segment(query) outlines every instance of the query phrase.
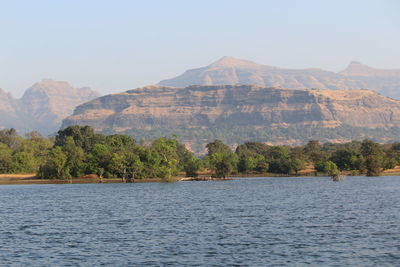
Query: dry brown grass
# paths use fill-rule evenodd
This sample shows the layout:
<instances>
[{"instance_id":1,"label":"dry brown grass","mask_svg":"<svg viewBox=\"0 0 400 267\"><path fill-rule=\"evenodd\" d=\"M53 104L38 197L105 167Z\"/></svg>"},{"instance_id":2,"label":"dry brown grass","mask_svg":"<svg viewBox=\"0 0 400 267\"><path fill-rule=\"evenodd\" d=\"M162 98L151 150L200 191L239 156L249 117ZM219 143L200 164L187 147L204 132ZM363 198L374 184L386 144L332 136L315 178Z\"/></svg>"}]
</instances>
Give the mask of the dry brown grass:
<instances>
[{"instance_id":1,"label":"dry brown grass","mask_svg":"<svg viewBox=\"0 0 400 267\"><path fill-rule=\"evenodd\" d=\"M25 184L66 184L71 183L76 184L99 183L121 183L124 181L120 178L113 178L101 179L96 175L87 175L83 177L68 179L63 180L63 179L37 179L34 173L28 174L0 174L0 185ZM157 178L148 178L144 179L136 179L135 182L161 182L164 180ZM178 178L175 180L179 180Z\"/></svg>"}]
</instances>

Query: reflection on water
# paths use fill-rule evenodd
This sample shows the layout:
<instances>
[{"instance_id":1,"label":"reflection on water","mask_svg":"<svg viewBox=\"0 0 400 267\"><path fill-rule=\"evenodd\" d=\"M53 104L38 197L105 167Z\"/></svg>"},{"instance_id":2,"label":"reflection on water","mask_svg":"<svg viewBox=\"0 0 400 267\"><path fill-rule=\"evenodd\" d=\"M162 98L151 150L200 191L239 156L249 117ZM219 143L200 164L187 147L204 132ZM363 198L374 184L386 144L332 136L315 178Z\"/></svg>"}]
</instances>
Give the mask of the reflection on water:
<instances>
[{"instance_id":1,"label":"reflection on water","mask_svg":"<svg viewBox=\"0 0 400 267\"><path fill-rule=\"evenodd\" d=\"M182 266L302 266L306 265L323 266L365 266L400 265L400 177L367 178L363 177L347 177L344 182L334 183L328 178L260 178L225 181L131 184L45 185L0 186L0 266L157 266L161 265Z\"/></svg>"}]
</instances>

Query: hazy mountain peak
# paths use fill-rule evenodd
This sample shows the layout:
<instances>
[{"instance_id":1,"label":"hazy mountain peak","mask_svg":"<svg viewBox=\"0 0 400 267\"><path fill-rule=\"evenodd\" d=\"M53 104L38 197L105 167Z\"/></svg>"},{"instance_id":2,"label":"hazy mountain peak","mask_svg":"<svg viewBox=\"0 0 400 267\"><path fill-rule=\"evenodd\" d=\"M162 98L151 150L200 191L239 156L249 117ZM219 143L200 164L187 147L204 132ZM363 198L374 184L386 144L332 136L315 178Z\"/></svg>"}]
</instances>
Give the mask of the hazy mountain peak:
<instances>
[{"instance_id":1,"label":"hazy mountain peak","mask_svg":"<svg viewBox=\"0 0 400 267\"><path fill-rule=\"evenodd\" d=\"M301 89L307 88L326 89L372 89L377 91L386 96L400 99L400 69L379 69L368 66L356 61L352 61L344 71L337 73L317 68L299 69L287 69L264 65L249 61L228 56L224 56L215 62L207 66L185 71L182 75L169 79L163 80L158 84L169 86L185 87L191 85L224 85L247 84L261 85L268 87L275 87L280 86L284 88Z\"/></svg>"},{"instance_id":2,"label":"hazy mountain peak","mask_svg":"<svg viewBox=\"0 0 400 267\"><path fill-rule=\"evenodd\" d=\"M257 67L264 66L248 60L239 59L232 57L228 56L225 56L208 66L213 67L226 67L230 68L237 67Z\"/></svg>"},{"instance_id":3,"label":"hazy mountain peak","mask_svg":"<svg viewBox=\"0 0 400 267\"><path fill-rule=\"evenodd\" d=\"M345 70L339 73L343 75L354 76L359 76L372 75L378 71L378 70L369 66L363 64L357 61L351 61Z\"/></svg>"},{"instance_id":4,"label":"hazy mountain peak","mask_svg":"<svg viewBox=\"0 0 400 267\"><path fill-rule=\"evenodd\" d=\"M48 78L44 78L26 90L23 96L20 100L25 112L35 120L38 124L45 125L41 128L47 127L41 131L48 133L57 130L62 119L67 116L70 115L75 107L83 103L91 100L101 95L87 87L81 88L75 88L65 81L58 81Z\"/></svg>"},{"instance_id":5,"label":"hazy mountain peak","mask_svg":"<svg viewBox=\"0 0 400 267\"><path fill-rule=\"evenodd\" d=\"M44 78L39 82L36 83L26 91L35 90L40 90L40 89L44 90L48 93L55 92L60 92L65 91L63 92L68 92L72 90L76 90L67 82L63 81L58 81L48 78Z\"/></svg>"},{"instance_id":6,"label":"hazy mountain peak","mask_svg":"<svg viewBox=\"0 0 400 267\"><path fill-rule=\"evenodd\" d=\"M224 56L215 62L207 66L189 70L181 75L171 79L161 81L159 84L167 86L183 87L191 85L219 85L248 84L264 85L264 81L260 73L272 70L276 70L279 68L258 64L248 60L239 59L228 56ZM279 85L274 83L273 86Z\"/></svg>"},{"instance_id":7,"label":"hazy mountain peak","mask_svg":"<svg viewBox=\"0 0 400 267\"><path fill-rule=\"evenodd\" d=\"M59 83L59 81L55 81L54 79L48 78L42 78L42 80L38 83L45 84Z\"/></svg>"},{"instance_id":8,"label":"hazy mountain peak","mask_svg":"<svg viewBox=\"0 0 400 267\"><path fill-rule=\"evenodd\" d=\"M339 73L340 74L345 76L372 77L399 77L400 75L400 69L380 69L374 68L356 61L355 61L350 62L350 63L346 69ZM394 78L397 79L399 78Z\"/></svg>"}]
</instances>

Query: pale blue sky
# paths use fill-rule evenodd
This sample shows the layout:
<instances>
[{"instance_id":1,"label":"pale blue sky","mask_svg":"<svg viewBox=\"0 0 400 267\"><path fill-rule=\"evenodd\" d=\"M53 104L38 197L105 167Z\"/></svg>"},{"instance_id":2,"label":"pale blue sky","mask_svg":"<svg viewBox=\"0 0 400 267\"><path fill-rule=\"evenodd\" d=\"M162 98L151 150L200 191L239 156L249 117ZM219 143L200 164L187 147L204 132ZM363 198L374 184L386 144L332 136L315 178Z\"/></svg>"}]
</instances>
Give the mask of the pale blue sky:
<instances>
[{"instance_id":1,"label":"pale blue sky","mask_svg":"<svg viewBox=\"0 0 400 267\"><path fill-rule=\"evenodd\" d=\"M149 0L135 1L111 0L107 1L93 0L11 0L0 0L0 87L18 97L31 85L45 77L67 81L76 87L89 86L103 93L118 92L137 87L156 83L163 79L179 75L187 69L205 66L225 55L251 60L263 64L287 68L318 67L333 71L343 70L352 59L378 68L400 68L400 0L316 1L219 0Z\"/></svg>"}]
</instances>

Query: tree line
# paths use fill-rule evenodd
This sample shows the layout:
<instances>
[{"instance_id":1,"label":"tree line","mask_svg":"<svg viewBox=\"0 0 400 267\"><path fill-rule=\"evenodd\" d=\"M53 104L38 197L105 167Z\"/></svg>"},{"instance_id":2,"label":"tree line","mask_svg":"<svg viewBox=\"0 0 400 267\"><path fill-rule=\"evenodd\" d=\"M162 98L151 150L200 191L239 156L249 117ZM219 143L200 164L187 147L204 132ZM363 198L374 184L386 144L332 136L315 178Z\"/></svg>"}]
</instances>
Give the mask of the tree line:
<instances>
[{"instance_id":1,"label":"tree line","mask_svg":"<svg viewBox=\"0 0 400 267\"><path fill-rule=\"evenodd\" d=\"M220 140L216 140L206 145L207 154L202 157L197 157L182 144L178 140L177 136L158 138L149 143L137 142L132 136L121 134L104 135L96 132L89 126L71 126L58 132L56 136L46 138L35 132L31 132L22 137L13 129L0 130L0 173L36 173L38 178L57 179L68 179L72 177L79 177L89 174L95 174L101 178L122 178L127 180L147 178L161 178L166 180L183 173L188 176L197 176L199 171L210 172L213 176L223 178L233 174L268 174L295 175L307 166L315 167L316 171L330 175L345 172L355 175L362 174L370 176L377 176L385 169L393 168L400 163L400 143L380 144L371 140L355 141L343 144L326 143L322 145L319 141L311 140L304 146L272 146L259 142L248 142L238 145L234 151Z\"/></svg>"}]
</instances>

